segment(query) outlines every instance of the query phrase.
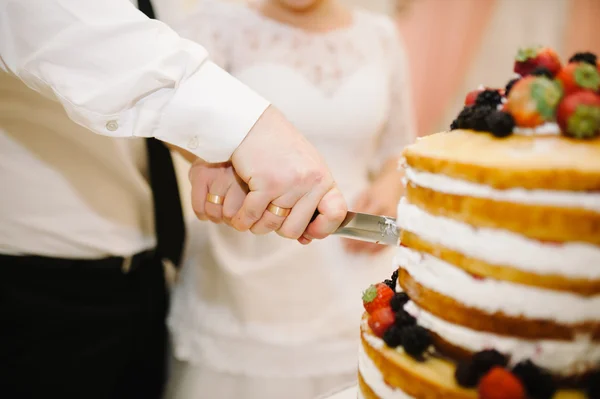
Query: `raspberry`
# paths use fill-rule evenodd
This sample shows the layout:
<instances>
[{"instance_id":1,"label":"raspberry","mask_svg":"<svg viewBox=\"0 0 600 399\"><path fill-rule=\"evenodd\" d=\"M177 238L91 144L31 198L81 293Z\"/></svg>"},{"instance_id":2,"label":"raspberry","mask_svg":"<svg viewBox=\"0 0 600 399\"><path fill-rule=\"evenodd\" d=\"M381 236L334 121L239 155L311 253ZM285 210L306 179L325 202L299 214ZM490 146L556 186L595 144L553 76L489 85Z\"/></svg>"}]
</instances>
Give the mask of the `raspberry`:
<instances>
[{"instance_id":1,"label":"raspberry","mask_svg":"<svg viewBox=\"0 0 600 399\"><path fill-rule=\"evenodd\" d=\"M508 82L505 88L505 97L508 97L510 91L514 85L516 83L521 79L519 78L514 78Z\"/></svg>"},{"instance_id":2,"label":"raspberry","mask_svg":"<svg viewBox=\"0 0 600 399\"><path fill-rule=\"evenodd\" d=\"M587 63L591 65L596 66L597 62L597 57L594 53L588 52L581 52L573 55L568 61L569 63L576 62L582 62Z\"/></svg>"},{"instance_id":3,"label":"raspberry","mask_svg":"<svg viewBox=\"0 0 600 399\"><path fill-rule=\"evenodd\" d=\"M400 327L393 325L386 330L383 336L384 341L389 347L394 348L401 346L402 342L402 332Z\"/></svg>"},{"instance_id":4,"label":"raspberry","mask_svg":"<svg viewBox=\"0 0 600 399\"><path fill-rule=\"evenodd\" d=\"M552 74L547 68L543 67L537 67L529 74L531 75L538 76L542 76L552 79L554 78Z\"/></svg>"},{"instance_id":5,"label":"raspberry","mask_svg":"<svg viewBox=\"0 0 600 399\"><path fill-rule=\"evenodd\" d=\"M502 138L507 137L511 135L515 126L515 122L513 117L508 113L500 111L492 111L486 118L485 122L488 126L489 130L494 136L498 138Z\"/></svg>"},{"instance_id":6,"label":"raspberry","mask_svg":"<svg viewBox=\"0 0 600 399\"><path fill-rule=\"evenodd\" d=\"M407 354L416 359L420 360L422 359L422 355L432 343L432 338L430 332L419 325L407 326L402 330L403 334L402 339L402 346Z\"/></svg>"},{"instance_id":7,"label":"raspberry","mask_svg":"<svg viewBox=\"0 0 600 399\"><path fill-rule=\"evenodd\" d=\"M551 399L556 391L556 387L552 376L546 371L538 367L529 360L525 360L517 364L512 370L513 374L519 378L523 384L529 396L533 399Z\"/></svg>"},{"instance_id":8,"label":"raspberry","mask_svg":"<svg viewBox=\"0 0 600 399\"><path fill-rule=\"evenodd\" d=\"M395 322L394 324L400 328L408 327L416 324L416 319L404 310L400 309L395 315Z\"/></svg>"},{"instance_id":9,"label":"raspberry","mask_svg":"<svg viewBox=\"0 0 600 399\"><path fill-rule=\"evenodd\" d=\"M390 305L393 311L397 312L401 310L403 307L410 299L406 293L405 292L401 292L399 293L395 293L394 297L390 300Z\"/></svg>"},{"instance_id":10,"label":"raspberry","mask_svg":"<svg viewBox=\"0 0 600 399\"><path fill-rule=\"evenodd\" d=\"M525 391L519 379L507 370L501 367L493 367L480 381L478 389L480 399L525 399Z\"/></svg>"},{"instance_id":11,"label":"raspberry","mask_svg":"<svg viewBox=\"0 0 600 399\"><path fill-rule=\"evenodd\" d=\"M475 106L480 106L487 105L492 107L496 107L497 105L501 103L502 97L498 91L494 90L487 89L479 93L475 101Z\"/></svg>"}]
</instances>

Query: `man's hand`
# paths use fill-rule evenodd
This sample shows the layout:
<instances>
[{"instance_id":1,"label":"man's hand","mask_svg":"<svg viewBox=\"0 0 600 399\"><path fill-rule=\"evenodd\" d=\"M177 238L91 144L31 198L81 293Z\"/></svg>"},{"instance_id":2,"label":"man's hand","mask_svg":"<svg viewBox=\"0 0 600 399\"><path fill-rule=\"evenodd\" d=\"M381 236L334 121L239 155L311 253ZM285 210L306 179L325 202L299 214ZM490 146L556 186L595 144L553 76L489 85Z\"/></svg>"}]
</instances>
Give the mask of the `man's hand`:
<instances>
[{"instance_id":1,"label":"man's hand","mask_svg":"<svg viewBox=\"0 0 600 399\"><path fill-rule=\"evenodd\" d=\"M282 236L299 240L303 245L314 239L323 238L332 233L342 223L347 211L347 206L325 163L314 147L273 107L269 107L264 113L233 154L231 160L236 173L248 186L249 192L240 209L231 221L232 226L241 231L250 230L256 234L264 234L275 230ZM267 210L270 203L278 207L292 209L288 217L277 216ZM320 214L313 223L308 224L317 208Z\"/></svg>"}]
</instances>

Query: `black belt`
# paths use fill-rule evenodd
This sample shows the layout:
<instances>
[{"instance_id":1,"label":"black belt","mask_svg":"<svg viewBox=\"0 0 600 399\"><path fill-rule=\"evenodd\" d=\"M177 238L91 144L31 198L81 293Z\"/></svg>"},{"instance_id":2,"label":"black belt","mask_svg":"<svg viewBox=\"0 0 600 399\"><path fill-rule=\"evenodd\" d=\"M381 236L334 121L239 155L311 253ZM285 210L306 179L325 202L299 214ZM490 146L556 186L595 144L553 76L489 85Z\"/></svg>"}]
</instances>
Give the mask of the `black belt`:
<instances>
[{"instance_id":1,"label":"black belt","mask_svg":"<svg viewBox=\"0 0 600 399\"><path fill-rule=\"evenodd\" d=\"M155 250L148 250L126 257L109 257L97 259L73 259L28 255L21 256L15 255L0 255L0 268L4 261L8 262L14 265L21 266L38 267L52 269L94 269L113 270L120 271L126 274L136 270L142 266L145 262L155 258Z\"/></svg>"}]
</instances>

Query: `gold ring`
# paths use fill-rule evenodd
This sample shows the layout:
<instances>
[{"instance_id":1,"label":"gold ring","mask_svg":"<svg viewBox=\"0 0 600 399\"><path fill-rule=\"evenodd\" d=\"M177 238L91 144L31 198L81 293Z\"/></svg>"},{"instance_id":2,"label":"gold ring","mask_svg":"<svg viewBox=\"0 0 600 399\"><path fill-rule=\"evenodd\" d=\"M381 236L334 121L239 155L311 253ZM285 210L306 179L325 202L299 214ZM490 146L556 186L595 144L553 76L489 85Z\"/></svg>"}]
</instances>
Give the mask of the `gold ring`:
<instances>
[{"instance_id":1,"label":"gold ring","mask_svg":"<svg viewBox=\"0 0 600 399\"><path fill-rule=\"evenodd\" d=\"M268 205L267 210L277 216L283 217L287 217L291 212L291 208L285 208L279 207L271 203Z\"/></svg>"},{"instance_id":2,"label":"gold ring","mask_svg":"<svg viewBox=\"0 0 600 399\"><path fill-rule=\"evenodd\" d=\"M222 205L224 202L224 196L221 196L209 193L206 198L207 202L212 203L218 205Z\"/></svg>"}]
</instances>

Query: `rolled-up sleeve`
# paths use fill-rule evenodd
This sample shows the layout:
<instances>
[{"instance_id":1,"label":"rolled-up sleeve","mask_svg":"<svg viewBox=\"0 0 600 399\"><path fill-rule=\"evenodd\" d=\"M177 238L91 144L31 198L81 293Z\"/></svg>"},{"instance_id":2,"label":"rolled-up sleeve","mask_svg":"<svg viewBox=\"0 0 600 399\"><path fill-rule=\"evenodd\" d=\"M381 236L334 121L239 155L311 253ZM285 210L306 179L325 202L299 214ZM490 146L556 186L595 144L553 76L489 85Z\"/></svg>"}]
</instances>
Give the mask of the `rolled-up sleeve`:
<instances>
[{"instance_id":1,"label":"rolled-up sleeve","mask_svg":"<svg viewBox=\"0 0 600 399\"><path fill-rule=\"evenodd\" d=\"M72 120L96 133L117 137L154 137L185 149L210 162L220 162L228 159L270 103L209 60L207 52L202 46L181 38L163 23L147 18L126 0L0 0L0 68L17 76L33 89L60 102Z\"/></svg>"}]
</instances>

